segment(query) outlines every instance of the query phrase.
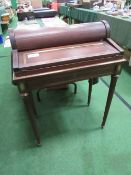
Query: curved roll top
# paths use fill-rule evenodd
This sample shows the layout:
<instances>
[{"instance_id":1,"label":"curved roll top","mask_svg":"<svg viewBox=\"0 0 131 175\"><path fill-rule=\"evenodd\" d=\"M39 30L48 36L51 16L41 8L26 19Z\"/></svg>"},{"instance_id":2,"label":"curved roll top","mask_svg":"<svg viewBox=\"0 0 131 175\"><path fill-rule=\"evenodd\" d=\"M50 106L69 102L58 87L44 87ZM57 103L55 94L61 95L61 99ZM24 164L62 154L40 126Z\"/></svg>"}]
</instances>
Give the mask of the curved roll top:
<instances>
[{"instance_id":1,"label":"curved roll top","mask_svg":"<svg viewBox=\"0 0 131 175\"><path fill-rule=\"evenodd\" d=\"M109 37L110 35L110 29L109 24L105 21L102 21L98 22L88 23L69 25L71 26L59 27L46 27L34 29L27 30L27 29L24 30L16 29L10 32L10 38L12 46L13 49L17 49L19 51L24 51L38 49L53 47L68 45L85 43L90 42L96 41L103 40Z\"/></svg>"}]
</instances>

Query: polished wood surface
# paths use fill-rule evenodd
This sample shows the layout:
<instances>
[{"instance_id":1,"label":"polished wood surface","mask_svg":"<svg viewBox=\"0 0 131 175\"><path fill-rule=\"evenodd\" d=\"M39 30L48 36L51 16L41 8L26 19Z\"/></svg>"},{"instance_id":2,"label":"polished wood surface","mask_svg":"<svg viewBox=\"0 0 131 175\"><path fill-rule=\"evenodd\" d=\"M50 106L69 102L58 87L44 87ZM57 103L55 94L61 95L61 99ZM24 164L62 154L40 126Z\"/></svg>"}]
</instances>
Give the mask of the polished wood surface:
<instances>
[{"instance_id":1,"label":"polished wood surface","mask_svg":"<svg viewBox=\"0 0 131 175\"><path fill-rule=\"evenodd\" d=\"M99 59L103 58L98 56L101 55L106 58L107 54L108 56L108 57L113 55L114 54L119 54L119 51L111 46L111 45L104 41L100 41L102 42L96 42L80 44L71 45L58 47L51 48L45 49L34 50L22 52L18 53L19 61L18 69L20 69L20 71L25 69L27 70L32 68L43 67L52 66L64 64L73 63L75 60L75 63L81 61L87 61L99 58ZM92 51L96 50L95 51L95 52Z\"/></svg>"}]
</instances>

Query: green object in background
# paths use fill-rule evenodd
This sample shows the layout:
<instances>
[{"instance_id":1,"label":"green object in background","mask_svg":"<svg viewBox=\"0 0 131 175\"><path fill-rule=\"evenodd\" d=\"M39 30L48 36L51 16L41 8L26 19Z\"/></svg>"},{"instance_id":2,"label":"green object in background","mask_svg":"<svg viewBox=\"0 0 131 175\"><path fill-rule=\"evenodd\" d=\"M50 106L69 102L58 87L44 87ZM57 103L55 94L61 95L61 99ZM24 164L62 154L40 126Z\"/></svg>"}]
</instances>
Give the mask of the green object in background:
<instances>
[{"instance_id":1,"label":"green object in background","mask_svg":"<svg viewBox=\"0 0 131 175\"><path fill-rule=\"evenodd\" d=\"M16 0L11 0L12 8L15 9L17 8L17 4Z\"/></svg>"},{"instance_id":2,"label":"green object in background","mask_svg":"<svg viewBox=\"0 0 131 175\"><path fill-rule=\"evenodd\" d=\"M47 6L54 0L42 0L42 2L43 6Z\"/></svg>"},{"instance_id":3,"label":"green object in background","mask_svg":"<svg viewBox=\"0 0 131 175\"><path fill-rule=\"evenodd\" d=\"M126 5L127 6L131 5L131 0L126 0L125 6Z\"/></svg>"}]
</instances>

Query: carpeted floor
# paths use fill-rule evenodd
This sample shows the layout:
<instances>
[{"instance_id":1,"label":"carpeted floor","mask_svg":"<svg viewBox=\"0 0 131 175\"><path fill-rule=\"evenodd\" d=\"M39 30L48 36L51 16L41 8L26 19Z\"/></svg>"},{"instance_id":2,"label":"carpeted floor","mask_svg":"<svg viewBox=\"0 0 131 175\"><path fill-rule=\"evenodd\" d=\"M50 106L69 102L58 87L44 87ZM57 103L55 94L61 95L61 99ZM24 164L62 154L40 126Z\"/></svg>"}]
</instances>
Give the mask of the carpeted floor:
<instances>
[{"instance_id":1,"label":"carpeted floor","mask_svg":"<svg viewBox=\"0 0 131 175\"><path fill-rule=\"evenodd\" d=\"M131 111L115 94L114 97L105 128L101 131L100 127L108 90L108 88L104 82L105 81L108 85L109 77L104 77L102 82L101 79L98 84L93 87L92 99L90 107L86 106L87 100L88 82L86 81L78 82L78 91L76 95L73 94L73 87L71 84L67 90L46 90L41 92L42 103L38 103L35 91L34 94L35 102L37 107L39 124L42 142L42 147L36 147L34 143L34 138L30 124L27 118L26 112L16 87L11 84L10 52L10 48L3 49L1 46L0 51L0 68L1 72L0 77L0 175L81 175L131 175ZM125 68L122 72L116 88L116 92L131 106L131 95L130 91L131 83L131 76Z\"/></svg>"}]
</instances>

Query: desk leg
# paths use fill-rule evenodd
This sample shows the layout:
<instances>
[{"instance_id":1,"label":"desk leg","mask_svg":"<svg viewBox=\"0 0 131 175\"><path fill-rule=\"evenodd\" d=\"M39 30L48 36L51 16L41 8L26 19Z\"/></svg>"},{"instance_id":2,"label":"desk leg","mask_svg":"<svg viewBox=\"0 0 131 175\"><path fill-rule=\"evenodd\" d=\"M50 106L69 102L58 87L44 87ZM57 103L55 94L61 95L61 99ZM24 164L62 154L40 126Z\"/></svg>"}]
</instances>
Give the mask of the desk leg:
<instances>
[{"instance_id":1,"label":"desk leg","mask_svg":"<svg viewBox=\"0 0 131 175\"><path fill-rule=\"evenodd\" d=\"M112 74L111 79L108 95L106 105L104 113L103 120L101 126L102 129L105 125L108 114L110 107L114 92L117 80L119 76L117 75L113 75Z\"/></svg>"},{"instance_id":2,"label":"desk leg","mask_svg":"<svg viewBox=\"0 0 131 175\"><path fill-rule=\"evenodd\" d=\"M92 91L92 87L93 81L92 79L89 79L88 83L89 81L89 85L88 96L88 107L90 104Z\"/></svg>"},{"instance_id":3,"label":"desk leg","mask_svg":"<svg viewBox=\"0 0 131 175\"><path fill-rule=\"evenodd\" d=\"M32 126L35 137L38 145L40 145L40 137L39 132L37 126L36 119L35 118L34 109L32 107L32 103L31 94L29 93L23 93L22 95L25 106L29 117L30 123L31 121L31 126Z\"/></svg>"},{"instance_id":4,"label":"desk leg","mask_svg":"<svg viewBox=\"0 0 131 175\"><path fill-rule=\"evenodd\" d=\"M36 107L35 106L33 98L33 94L31 92L29 93L30 99L30 104L31 104L35 115L37 115Z\"/></svg>"}]
</instances>

